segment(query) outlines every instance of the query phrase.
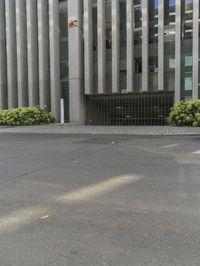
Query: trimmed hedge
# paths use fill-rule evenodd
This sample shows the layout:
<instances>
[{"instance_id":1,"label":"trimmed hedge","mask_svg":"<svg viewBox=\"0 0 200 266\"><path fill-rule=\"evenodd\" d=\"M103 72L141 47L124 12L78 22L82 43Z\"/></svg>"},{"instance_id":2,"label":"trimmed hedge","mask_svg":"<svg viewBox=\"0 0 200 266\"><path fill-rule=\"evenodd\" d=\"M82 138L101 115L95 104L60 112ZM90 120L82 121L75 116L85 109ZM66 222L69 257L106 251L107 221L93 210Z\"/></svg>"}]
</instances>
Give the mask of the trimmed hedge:
<instances>
[{"instance_id":1,"label":"trimmed hedge","mask_svg":"<svg viewBox=\"0 0 200 266\"><path fill-rule=\"evenodd\" d=\"M56 122L52 114L48 112L43 108L37 106L35 107L29 108L27 107L19 108L4 110L0 111L0 125L7 126L20 126L33 125L48 124Z\"/></svg>"},{"instance_id":2,"label":"trimmed hedge","mask_svg":"<svg viewBox=\"0 0 200 266\"><path fill-rule=\"evenodd\" d=\"M171 110L170 114L168 118L168 124L174 126L191 126L196 127L200 126L200 100L192 100L188 101L182 101L174 105L175 106L171 108Z\"/></svg>"}]
</instances>

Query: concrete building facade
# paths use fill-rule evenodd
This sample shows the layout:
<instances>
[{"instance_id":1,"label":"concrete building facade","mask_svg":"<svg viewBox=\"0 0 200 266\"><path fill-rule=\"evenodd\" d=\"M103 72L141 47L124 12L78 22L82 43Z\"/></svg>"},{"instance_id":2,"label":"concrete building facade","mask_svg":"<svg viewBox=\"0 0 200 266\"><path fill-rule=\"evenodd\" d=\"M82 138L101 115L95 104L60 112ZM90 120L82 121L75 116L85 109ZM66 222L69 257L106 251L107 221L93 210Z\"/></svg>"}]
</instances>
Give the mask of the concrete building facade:
<instances>
[{"instance_id":1,"label":"concrete building facade","mask_svg":"<svg viewBox=\"0 0 200 266\"><path fill-rule=\"evenodd\" d=\"M141 124L162 124L173 103L183 99L200 99L200 56L199 52L200 20L200 5L198 0L58 0L0 0L0 109L37 105L44 106L53 113L58 121L60 117L60 98L65 98L65 115L66 121L82 124L122 125Z\"/></svg>"}]
</instances>

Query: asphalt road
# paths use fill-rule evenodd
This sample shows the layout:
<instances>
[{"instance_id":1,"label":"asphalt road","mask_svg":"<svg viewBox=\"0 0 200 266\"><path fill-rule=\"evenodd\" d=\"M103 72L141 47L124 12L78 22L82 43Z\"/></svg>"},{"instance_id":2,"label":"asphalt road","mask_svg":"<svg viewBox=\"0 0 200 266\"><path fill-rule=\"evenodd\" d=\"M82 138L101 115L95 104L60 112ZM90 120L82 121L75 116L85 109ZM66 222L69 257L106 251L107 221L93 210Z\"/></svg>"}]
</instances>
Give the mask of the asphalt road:
<instances>
[{"instance_id":1,"label":"asphalt road","mask_svg":"<svg viewBox=\"0 0 200 266\"><path fill-rule=\"evenodd\" d=\"M200 266L200 136L180 137L102 136L72 135L0 134L0 266L80 266L141 266L146 265L157 266L161 265L168 266Z\"/></svg>"}]
</instances>

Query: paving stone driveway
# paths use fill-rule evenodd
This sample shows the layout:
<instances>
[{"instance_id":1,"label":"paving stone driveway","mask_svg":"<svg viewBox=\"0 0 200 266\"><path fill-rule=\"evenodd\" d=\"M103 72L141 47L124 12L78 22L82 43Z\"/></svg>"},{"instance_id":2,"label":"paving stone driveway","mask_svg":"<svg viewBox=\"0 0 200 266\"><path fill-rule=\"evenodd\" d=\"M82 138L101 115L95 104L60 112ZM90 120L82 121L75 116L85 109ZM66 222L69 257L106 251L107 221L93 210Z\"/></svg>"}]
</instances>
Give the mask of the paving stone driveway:
<instances>
[{"instance_id":1,"label":"paving stone driveway","mask_svg":"<svg viewBox=\"0 0 200 266\"><path fill-rule=\"evenodd\" d=\"M109 135L107 134L120 135L176 135L200 135L200 127L196 128L188 127L179 127L157 126L75 126L66 124L66 125L55 124L53 125L30 126L26 127L0 127L0 133L43 133L66 134L102 134Z\"/></svg>"}]
</instances>

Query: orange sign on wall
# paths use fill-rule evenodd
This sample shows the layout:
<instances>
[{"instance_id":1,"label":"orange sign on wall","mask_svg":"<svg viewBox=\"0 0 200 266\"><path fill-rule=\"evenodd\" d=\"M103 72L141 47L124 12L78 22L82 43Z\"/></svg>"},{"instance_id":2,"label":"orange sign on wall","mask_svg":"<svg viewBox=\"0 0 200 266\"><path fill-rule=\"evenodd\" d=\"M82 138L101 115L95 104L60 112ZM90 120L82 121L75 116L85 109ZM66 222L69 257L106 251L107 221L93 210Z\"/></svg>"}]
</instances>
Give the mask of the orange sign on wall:
<instances>
[{"instance_id":1,"label":"orange sign on wall","mask_svg":"<svg viewBox=\"0 0 200 266\"><path fill-rule=\"evenodd\" d=\"M69 28L73 28L78 26L78 21L76 20L69 20L69 24L68 22Z\"/></svg>"}]
</instances>

